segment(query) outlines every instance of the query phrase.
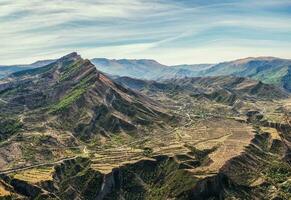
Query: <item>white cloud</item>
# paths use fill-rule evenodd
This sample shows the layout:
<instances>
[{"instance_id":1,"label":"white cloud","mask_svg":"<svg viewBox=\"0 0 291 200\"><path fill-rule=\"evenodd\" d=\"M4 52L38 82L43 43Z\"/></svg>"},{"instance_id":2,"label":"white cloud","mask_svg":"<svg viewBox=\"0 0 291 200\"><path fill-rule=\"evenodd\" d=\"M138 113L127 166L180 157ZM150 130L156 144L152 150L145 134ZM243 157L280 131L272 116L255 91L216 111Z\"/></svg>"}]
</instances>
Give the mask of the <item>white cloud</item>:
<instances>
[{"instance_id":1,"label":"white cloud","mask_svg":"<svg viewBox=\"0 0 291 200\"><path fill-rule=\"evenodd\" d=\"M79 51L84 57L147 58L154 58L169 64L169 62L178 63L209 62L252 54L264 54L284 57L291 53L289 48L278 42L278 38L282 39L287 44L291 44L291 37L287 34L291 32L290 15L270 11L264 8L283 7L290 5L290 1L284 0L280 1L268 0L259 3L249 0L240 2L234 1L229 3L207 4L199 5L183 4L179 1L145 0L67 0L21 0L9 1L1 0L0 5L0 64L26 63L41 59L61 56L72 51ZM223 30L227 28L242 31L237 35L231 35L227 32L223 35L216 34L219 28ZM240 52L234 53L228 49L236 49ZM264 48L259 42L264 42ZM219 48L219 53L214 52ZM244 43L247 38L248 42ZM269 41L273 36L273 40Z\"/></svg>"}]
</instances>

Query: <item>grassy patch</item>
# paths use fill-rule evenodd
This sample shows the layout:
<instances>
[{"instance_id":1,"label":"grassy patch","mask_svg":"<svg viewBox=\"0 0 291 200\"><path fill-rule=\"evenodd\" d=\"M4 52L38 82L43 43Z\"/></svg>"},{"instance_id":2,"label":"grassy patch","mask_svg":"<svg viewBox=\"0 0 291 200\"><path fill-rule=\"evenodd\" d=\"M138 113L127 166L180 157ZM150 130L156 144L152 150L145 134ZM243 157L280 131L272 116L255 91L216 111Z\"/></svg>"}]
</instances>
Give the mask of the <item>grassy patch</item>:
<instances>
[{"instance_id":1,"label":"grassy patch","mask_svg":"<svg viewBox=\"0 0 291 200\"><path fill-rule=\"evenodd\" d=\"M276 184L281 183L288 180L291 176L291 168L287 163L274 161L275 162L270 163L266 170L265 169L264 173L270 181Z\"/></svg>"},{"instance_id":2,"label":"grassy patch","mask_svg":"<svg viewBox=\"0 0 291 200\"><path fill-rule=\"evenodd\" d=\"M23 125L22 124L18 119L8 118L0 118L0 141L4 140L8 138L14 134L20 131Z\"/></svg>"},{"instance_id":3,"label":"grassy patch","mask_svg":"<svg viewBox=\"0 0 291 200\"><path fill-rule=\"evenodd\" d=\"M18 172L14 174L13 173L13 178L14 178L25 181L32 183L37 183L43 181L52 180L53 167L38 167L40 168L35 168Z\"/></svg>"},{"instance_id":4,"label":"grassy patch","mask_svg":"<svg viewBox=\"0 0 291 200\"><path fill-rule=\"evenodd\" d=\"M77 85L75 85L69 93L63 97L60 101L55 104L51 106L50 111L52 113L56 113L61 112L67 109L70 105L78 100L81 96L83 94L87 91L90 86L90 82L95 75L96 74L91 74L86 77L82 78ZM68 72L67 71L68 75L65 75L69 77L72 72L71 71L72 70L76 70L79 68L75 69L73 66L72 69L67 69L71 72L70 73ZM77 63L76 66L78 66Z\"/></svg>"},{"instance_id":5,"label":"grassy patch","mask_svg":"<svg viewBox=\"0 0 291 200\"><path fill-rule=\"evenodd\" d=\"M57 113L66 110L70 105L78 100L82 94L86 92L87 91L83 88L79 88L74 90L73 90L59 101L57 104L53 105L50 112L53 113Z\"/></svg>"}]
</instances>

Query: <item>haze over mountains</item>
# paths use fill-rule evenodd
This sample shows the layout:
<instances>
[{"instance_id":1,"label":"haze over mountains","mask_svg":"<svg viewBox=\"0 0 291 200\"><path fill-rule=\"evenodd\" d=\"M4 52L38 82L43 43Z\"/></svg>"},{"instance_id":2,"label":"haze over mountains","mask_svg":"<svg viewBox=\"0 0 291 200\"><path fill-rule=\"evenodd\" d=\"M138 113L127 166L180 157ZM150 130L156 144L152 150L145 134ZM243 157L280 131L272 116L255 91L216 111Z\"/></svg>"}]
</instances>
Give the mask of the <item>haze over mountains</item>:
<instances>
[{"instance_id":1,"label":"haze over mountains","mask_svg":"<svg viewBox=\"0 0 291 200\"><path fill-rule=\"evenodd\" d=\"M6 77L7 76L12 73L19 71L25 70L27 69L31 69L44 66L48 64L49 64L55 60L44 60L42 61L37 61L31 64L21 65L7 65L9 66L0 65L0 78Z\"/></svg>"},{"instance_id":2,"label":"haze over mountains","mask_svg":"<svg viewBox=\"0 0 291 200\"><path fill-rule=\"evenodd\" d=\"M97 59L92 60L93 63L100 68L100 70L106 73L119 76L127 76L140 79L155 80L162 80L174 78L216 76L231 75L241 77L249 77L267 83L276 85L281 87L288 91L291 91L290 81L291 73L291 60L268 57L260 57L256 58L249 58L216 64L202 64L190 65L168 66L163 65L151 60L119 60Z\"/></svg>"},{"instance_id":3,"label":"haze over mountains","mask_svg":"<svg viewBox=\"0 0 291 200\"><path fill-rule=\"evenodd\" d=\"M128 76L134 78L150 80L162 80L174 78L194 77L219 76L229 75L241 77L247 77L278 86L290 92L291 88L290 78L291 76L291 60L271 57L258 57L256 58L248 58L216 64L200 64L188 65L168 66L161 64L154 60L142 59L138 60L122 59L121 60L101 58L93 58L91 61L99 70L107 74L115 76ZM49 60L45 61L41 61L28 65L0 66L0 78L8 75L13 72L43 66L53 61L54 60Z\"/></svg>"}]
</instances>

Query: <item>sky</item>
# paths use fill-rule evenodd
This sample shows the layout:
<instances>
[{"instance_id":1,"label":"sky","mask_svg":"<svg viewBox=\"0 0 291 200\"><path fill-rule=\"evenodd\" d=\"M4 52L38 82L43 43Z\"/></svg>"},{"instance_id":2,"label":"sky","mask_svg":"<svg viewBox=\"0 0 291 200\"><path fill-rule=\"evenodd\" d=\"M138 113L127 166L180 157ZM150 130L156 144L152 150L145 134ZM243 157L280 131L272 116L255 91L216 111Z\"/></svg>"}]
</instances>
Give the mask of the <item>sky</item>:
<instances>
[{"instance_id":1,"label":"sky","mask_svg":"<svg viewBox=\"0 0 291 200\"><path fill-rule=\"evenodd\" d=\"M78 52L83 58L113 58L118 59L122 58L139 59L143 58L154 59L164 64L173 65L179 64L214 63L247 57L270 56L285 58L291 58L291 0L178 0L12 0L0 0L0 65L19 64L31 63L38 60L57 58L74 51Z\"/></svg>"}]
</instances>

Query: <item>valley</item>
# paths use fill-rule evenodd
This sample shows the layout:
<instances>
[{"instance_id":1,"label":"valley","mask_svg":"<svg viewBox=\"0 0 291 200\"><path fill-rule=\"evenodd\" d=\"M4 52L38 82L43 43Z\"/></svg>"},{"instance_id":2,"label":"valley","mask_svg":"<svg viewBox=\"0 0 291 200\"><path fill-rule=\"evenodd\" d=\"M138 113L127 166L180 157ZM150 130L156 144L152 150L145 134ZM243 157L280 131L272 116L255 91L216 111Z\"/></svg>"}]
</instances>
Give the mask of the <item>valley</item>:
<instances>
[{"instance_id":1,"label":"valley","mask_svg":"<svg viewBox=\"0 0 291 200\"><path fill-rule=\"evenodd\" d=\"M52 63L43 67L15 73L0 82L0 121L1 125L0 150L0 198L16 199L193 199L290 199L290 147L291 143L290 130L291 97L289 93L277 87L247 78L225 76L173 79L158 82L142 80L126 77L109 78L88 60L82 59L76 52L63 57Z\"/></svg>"}]
</instances>

